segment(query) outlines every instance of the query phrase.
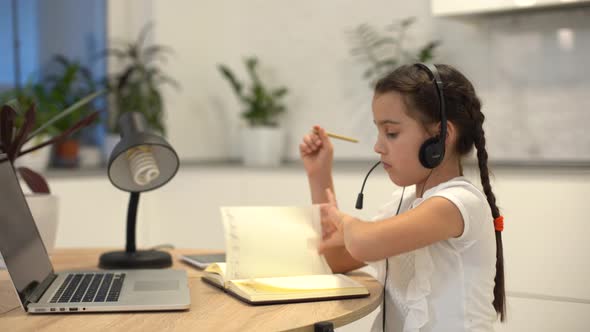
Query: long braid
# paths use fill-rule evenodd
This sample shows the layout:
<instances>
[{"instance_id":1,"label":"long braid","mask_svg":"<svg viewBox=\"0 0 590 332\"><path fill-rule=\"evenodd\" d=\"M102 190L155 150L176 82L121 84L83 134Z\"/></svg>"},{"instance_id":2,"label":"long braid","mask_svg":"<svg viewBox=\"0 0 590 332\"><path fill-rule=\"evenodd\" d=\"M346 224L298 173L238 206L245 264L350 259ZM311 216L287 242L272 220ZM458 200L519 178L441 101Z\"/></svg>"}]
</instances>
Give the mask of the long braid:
<instances>
[{"instance_id":1,"label":"long braid","mask_svg":"<svg viewBox=\"0 0 590 332\"><path fill-rule=\"evenodd\" d=\"M477 150L477 157L480 171L480 175L482 186L491 210L492 215L494 219L500 216L499 210L496 204L496 199L491 187L489 176L488 161L488 155L485 146L486 142L485 138L485 134L482 126L483 122L483 114L480 113L482 118L477 127L474 139L474 143ZM504 275L503 250L501 232L499 231L495 231L496 244L497 248L496 257L496 271L494 291L494 299L493 304L496 311L500 316L501 321L505 321L506 311L505 286Z\"/></svg>"}]
</instances>

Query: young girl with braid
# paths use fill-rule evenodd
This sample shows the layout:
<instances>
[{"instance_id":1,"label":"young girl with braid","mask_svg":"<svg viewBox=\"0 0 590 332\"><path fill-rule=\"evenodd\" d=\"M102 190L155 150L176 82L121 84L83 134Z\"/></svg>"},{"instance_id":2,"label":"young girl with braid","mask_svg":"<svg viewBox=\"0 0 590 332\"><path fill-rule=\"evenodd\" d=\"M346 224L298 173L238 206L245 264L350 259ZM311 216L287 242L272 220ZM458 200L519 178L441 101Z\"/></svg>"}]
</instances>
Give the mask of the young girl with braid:
<instances>
[{"instance_id":1,"label":"young girl with braid","mask_svg":"<svg viewBox=\"0 0 590 332\"><path fill-rule=\"evenodd\" d=\"M425 141L441 134L441 107L434 75L423 65L403 65L376 83L372 105L373 116L378 135L374 148L392 182L402 188L372 221L363 220L339 211L333 192L332 169L333 147L324 129L316 125L300 145L300 152L310 185L313 203L321 203L323 234L319 249L335 273L344 273L368 264L375 266L385 289L383 307L373 326L373 331L430 331L447 332L470 331L493 331L494 321L505 318L505 299L501 232L503 224L490 183L481 104L470 81L452 66L436 65L434 69L442 82L442 94L446 112L446 134L444 140L444 152L439 164L432 168L426 167L419 157L420 150ZM483 193L463 176L462 158L470 153L474 146L476 150Z\"/></svg>"}]
</instances>

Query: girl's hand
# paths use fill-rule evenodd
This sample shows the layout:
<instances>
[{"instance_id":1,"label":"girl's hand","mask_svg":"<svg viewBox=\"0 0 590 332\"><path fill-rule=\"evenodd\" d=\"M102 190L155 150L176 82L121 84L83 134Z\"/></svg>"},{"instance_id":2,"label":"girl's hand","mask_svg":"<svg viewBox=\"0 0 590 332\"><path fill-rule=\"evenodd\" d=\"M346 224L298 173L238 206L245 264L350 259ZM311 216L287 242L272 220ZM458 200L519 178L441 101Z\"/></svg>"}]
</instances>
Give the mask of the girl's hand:
<instances>
[{"instance_id":1,"label":"girl's hand","mask_svg":"<svg viewBox=\"0 0 590 332\"><path fill-rule=\"evenodd\" d=\"M320 204L322 232L322 240L317 251L322 255L326 249L344 246L344 241L343 220L346 215L339 210L338 209L335 198L331 190L327 187L326 192L329 202L321 205Z\"/></svg>"},{"instance_id":2,"label":"girl's hand","mask_svg":"<svg viewBox=\"0 0 590 332\"><path fill-rule=\"evenodd\" d=\"M311 132L303 137L303 140L299 147L300 155L307 173L309 175L324 174L329 173L332 167L333 157L333 146L324 129L319 126L314 126Z\"/></svg>"}]
</instances>

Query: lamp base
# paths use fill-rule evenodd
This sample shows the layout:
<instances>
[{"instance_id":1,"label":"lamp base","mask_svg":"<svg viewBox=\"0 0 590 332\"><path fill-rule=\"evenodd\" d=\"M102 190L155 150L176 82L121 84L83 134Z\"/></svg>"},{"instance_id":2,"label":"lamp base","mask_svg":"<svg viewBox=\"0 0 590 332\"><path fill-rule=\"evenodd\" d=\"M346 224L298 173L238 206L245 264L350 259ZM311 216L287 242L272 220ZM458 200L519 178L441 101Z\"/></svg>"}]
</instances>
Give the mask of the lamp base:
<instances>
[{"instance_id":1,"label":"lamp base","mask_svg":"<svg viewBox=\"0 0 590 332\"><path fill-rule=\"evenodd\" d=\"M145 268L149 269L160 268L166 268L172 265L171 255L166 252L151 250L146 250L144 251L127 252L123 251L109 252L101 255L99 261L99 267L105 269L141 269Z\"/></svg>"}]
</instances>

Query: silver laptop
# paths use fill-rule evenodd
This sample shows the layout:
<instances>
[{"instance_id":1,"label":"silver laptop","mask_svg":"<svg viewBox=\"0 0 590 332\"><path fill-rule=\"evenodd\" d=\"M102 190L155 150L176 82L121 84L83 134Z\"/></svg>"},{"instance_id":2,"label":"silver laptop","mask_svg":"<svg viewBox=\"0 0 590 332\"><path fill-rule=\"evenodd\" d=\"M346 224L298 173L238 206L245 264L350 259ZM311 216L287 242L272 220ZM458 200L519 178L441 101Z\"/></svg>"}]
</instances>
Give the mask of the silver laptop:
<instances>
[{"instance_id":1,"label":"silver laptop","mask_svg":"<svg viewBox=\"0 0 590 332\"><path fill-rule=\"evenodd\" d=\"M124 311L184 310L190 308L190 295L186 271L178 270L112 270L55 272L51 263L12 166L9 162L0 162L0 251L19 299L24 310L30 313L101 312ZM4 159L1 153L0 160Z\"/></svg>"}]
</instances>

